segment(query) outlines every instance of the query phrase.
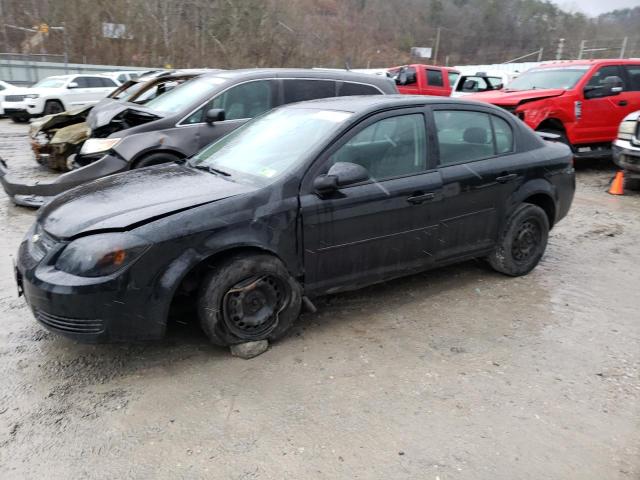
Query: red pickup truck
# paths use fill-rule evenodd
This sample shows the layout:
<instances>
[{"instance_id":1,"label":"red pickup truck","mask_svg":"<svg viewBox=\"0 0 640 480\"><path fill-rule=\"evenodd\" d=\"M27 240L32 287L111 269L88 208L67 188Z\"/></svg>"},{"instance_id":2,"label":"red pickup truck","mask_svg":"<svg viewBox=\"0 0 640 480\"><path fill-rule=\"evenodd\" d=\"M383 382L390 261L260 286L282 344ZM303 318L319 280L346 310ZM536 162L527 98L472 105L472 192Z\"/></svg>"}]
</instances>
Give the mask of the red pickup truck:
<instances>
[{"instance_id":1,"label":"red pickup truck","mask_svg":"<svg viewBox=\"0 0 640 480\"><path fill-rule=\"evenodd\" d=\"M474 94L465 98L491 103L515 114L534 130L558 134L560 140L569 145L577 158L607 156L611 154L611 142L616 139L619 124L627 114L640 109L640 60L604 59L600 60L564 61L545 64L526 71L510 83L505 89Z\"/></svg>"},{"instance_id":2,"label":"red pickup truck","mask_svg":"<svg viewBox=\"0 0 640 480\"><path fill-rule=\"evenodd\" d=\"M452 88L461 72L452 68L419 64L413 64L404 66L394 67L388 70L389 73L396 83L398 90L401 94L420 95L450 96Z\"/></svg>"}]
</instances>

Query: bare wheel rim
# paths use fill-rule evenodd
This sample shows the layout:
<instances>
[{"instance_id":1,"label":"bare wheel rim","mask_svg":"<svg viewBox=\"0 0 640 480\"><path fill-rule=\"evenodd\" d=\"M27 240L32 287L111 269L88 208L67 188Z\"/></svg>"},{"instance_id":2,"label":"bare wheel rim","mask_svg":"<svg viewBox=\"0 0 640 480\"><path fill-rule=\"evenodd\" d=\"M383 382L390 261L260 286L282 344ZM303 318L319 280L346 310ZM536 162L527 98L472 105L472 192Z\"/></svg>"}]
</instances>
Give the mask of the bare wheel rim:
<instances>
[{"instance_id":1,"label":"bare wheel rim","mask_svg":"<svg viewBox=\"0 0 640 480\"><path fill-rule=\"evenodd\" d=\"M265 275L261 276L255 276L238 283L228 290L223 299L223 319L230 332L243 339L248 340L262 338L267 335L277 326L279 314L284 310L289 300L287 284L283 279L273 275Z\"/></svg>"},{"instance_id":2,"label":"bare wheel rim","mask_svg":"<svg viewBox=\"0 0 640 480\"><path fill-rule=\"evenodd\" d=\"M514 237L512 244L512 256L514 260L521 263L529 260L535 253L542 240L542 232L538 223L531 219L529 219L522 222L519 226Z\"/></svg>"}]
</instances>

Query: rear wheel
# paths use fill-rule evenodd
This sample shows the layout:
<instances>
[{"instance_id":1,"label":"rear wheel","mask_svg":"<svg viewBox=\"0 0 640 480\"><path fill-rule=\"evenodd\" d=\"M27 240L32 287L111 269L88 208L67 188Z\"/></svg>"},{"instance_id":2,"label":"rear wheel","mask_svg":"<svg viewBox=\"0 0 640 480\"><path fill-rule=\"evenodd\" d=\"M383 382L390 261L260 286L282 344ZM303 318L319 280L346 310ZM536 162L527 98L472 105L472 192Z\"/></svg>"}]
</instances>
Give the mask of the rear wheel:
<instances>
[{"instance_id":1,"label":"rear wheel","mask_svg":"<svg viewBox=\"0 0 640 480\"><path fill-rule=\"evenodd\" d=\"M48 100L45 104L45 106L43 112L44 115L52 115L60 113L64 111L64 108L61 102L56 100Z\"/></svg>"},{"instance_id":2,"label":"rear wheel","mask_svg":"<svg viewBox=\"0 0 640 480\"><path fill-rule=\"evenodd\" d=\"M285 334L298 317L301 309L301 288L297 281L293 279L279 259L268 254L240 253L216 265L206 277L200 288L198 303L198 311L201 326L212 342L217 345L224 346L259 340L277 340Z\"/></svg>"},{"instance_id":3,"label":"rear wheel","mask_svg":"<svg viewBox=\"0 0 640 480\"><path fill-rule=\"evenodd\" d=\"M502 231L495 250L488 258L490 265L498 272L512 276L518 276L527 274L538 264L545 251L548 239L549 225L547 216L543 209L533 204L523 203L509 217Z\"/></svg>"},{"instance_id":4,"label":"rear wheel","mask_svg":"<svg viewBox=\"0 0 640 480\"><path fill-rule=\"evenodd\" d=\"M26 123L29 121L29 117L27 116L11 116L11 118L12 122L17 123Z\"/></svg>"},{"instance_id":5,"label":"rear wheel","mask_svg":"<svg viewBox=\"0 0 640 480\"><path fill-rule=\"evenodd\" d=\"M133 168L142 168L167 163L171 163L180 160L180 157L174 154L167 152L157 152L144 156L143 158L136 162Z\"/></svg>"}]
</instances>

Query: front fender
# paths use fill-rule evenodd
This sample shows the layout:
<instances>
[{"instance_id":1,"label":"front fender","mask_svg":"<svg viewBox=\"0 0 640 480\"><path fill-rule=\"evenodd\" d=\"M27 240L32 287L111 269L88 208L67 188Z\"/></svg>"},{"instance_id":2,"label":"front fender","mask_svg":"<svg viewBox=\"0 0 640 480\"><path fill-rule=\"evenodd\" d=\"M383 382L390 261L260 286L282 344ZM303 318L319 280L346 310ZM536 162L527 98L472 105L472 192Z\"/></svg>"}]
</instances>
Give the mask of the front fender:
<instances>
[{"instance_id":1,"label":"front fender","mask_svg":"<svg viewBox=\"0 0 640 480\"><path fill-rule=\"evenodd\" d=\"M112 149L130 164L143 156L154 151L166 151L174 153L179 156L184 157L188 156L184 149L177 145L171 136L161 131L154 131L150 132L145 132L125 137Z\"/></svg>"}]
</instances>

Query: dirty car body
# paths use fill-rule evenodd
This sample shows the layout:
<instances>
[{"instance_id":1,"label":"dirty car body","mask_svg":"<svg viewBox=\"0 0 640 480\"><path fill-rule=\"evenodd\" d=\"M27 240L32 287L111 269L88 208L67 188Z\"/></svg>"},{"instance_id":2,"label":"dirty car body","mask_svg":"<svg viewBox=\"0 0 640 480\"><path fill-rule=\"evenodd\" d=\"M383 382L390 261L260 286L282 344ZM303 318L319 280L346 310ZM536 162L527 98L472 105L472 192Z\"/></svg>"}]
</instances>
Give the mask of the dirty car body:
<instances>
[{"instance_id":1,"label":"dirty car body","mask_svg":"<svg viewBox=\"0 0 640 480\"><path fill-rule=\"evenodd\" d=\"M74 159L74 170L61 176L54 183L31 185L24 185L14 182L6 176L6 169L0 163L0 179L6 192L17 204L38 208L52 196L87 182L104 176L158 163L169 162L189 157L211 142L238 128L251 118L282 104L327 97L369 94L392 94L398 92L390 78L347 72L295 69L251 69L218 72L200 76L143 106L125 102L111 102L89 112L87 120L91 135ZM213 108L225 111L225 119L214 123L207 120L206 114Z\"/></svg>"},{"instance_id":2,"label":"dirty car body","mask_svg":"<svg viewBox=\"0 0 640 480\"><path fill-rule=\"evenodd\" d=\"M55 170L67 171L73 168L73 155L78 153L82 145L91 133L86 121L90 111L95 108L99 109L115 101L143 104L173 88L178 84L195 77L198 73L168 73L149 77L143 76L127 81L110 94L96 105L88 105L53 115L46 116L31 123L29 133L31 145L36 161L42 165Z\"/></svg>"},{"instance_id":3,"label":"dirty car body","mask_svg":"<svg viewBox=\"0 0 640 480\"><path fill-rule=\"evenodd\" d=\"M207 278L224 273L239 274L235 263L255 258L280 265L291 285L307 298L348 290L463 260L492 255L513 217L525 207L540 212L548 229L568 214L575 187L571 152L564 144L545 142L516 118L496 107L452 99L396 95L326 99L283 106L251 121L228 136L212 144L186 163L161 165L111 176L62 194L41 209L38 218L20 246L17 263L17 282L37 320L56 333L87 342L158 338L164 336L169 311L181 297L190 305L199 304L201 325L208 311L225 317L216 328L246 327L242 312L227 319L227 308L239 303L228 295L252 297L248 310L257 311L267 301L260 271L219 297L222 304L208 304ZM236 343L249 339L272 338L268 329L255 336L244 329L217 344ZM267 319L276 323L289 304L284 304ZM520 233L524 253L533 237ZM283 293L281 302L297 298Z\"/></svg>"}]
</instances>

